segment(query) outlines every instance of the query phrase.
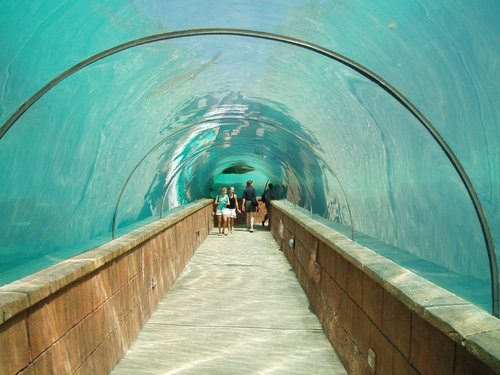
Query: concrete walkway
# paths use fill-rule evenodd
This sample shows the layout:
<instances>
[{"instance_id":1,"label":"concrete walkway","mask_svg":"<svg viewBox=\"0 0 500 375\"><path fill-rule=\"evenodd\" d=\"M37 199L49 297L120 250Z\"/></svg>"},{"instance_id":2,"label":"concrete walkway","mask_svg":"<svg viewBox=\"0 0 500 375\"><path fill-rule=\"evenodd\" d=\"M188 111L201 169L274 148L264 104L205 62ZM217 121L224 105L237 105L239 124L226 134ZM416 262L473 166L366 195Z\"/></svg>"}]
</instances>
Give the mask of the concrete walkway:
<instances>
[{"instance_id":1,"label":"concrete walkway","mask_svg":"<svg viewBox=\"0 0 500 375\"><path fill-rule=\"evenodd\" d=\"M260 227L253 233L237 227L233 235L218 237L216 228L196 252L177 281L162 301L125 356L110 374L116 375L133 374L333 374L347 374L324 334L317 318L309 309L309 303L289 264L269 232Z\"/></svg>"}]
</instances>

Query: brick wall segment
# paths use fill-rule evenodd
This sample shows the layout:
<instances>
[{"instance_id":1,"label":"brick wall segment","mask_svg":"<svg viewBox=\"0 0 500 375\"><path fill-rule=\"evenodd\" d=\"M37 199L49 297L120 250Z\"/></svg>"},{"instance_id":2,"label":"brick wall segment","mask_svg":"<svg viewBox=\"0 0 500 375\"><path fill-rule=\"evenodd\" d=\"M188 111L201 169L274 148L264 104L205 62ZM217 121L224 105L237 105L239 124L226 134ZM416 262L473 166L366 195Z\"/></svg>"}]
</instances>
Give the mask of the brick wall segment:
<instances>
[{"instance_id":1,"label":"brick wall segment","mask_svg":"<svg viewBox=\"0 0 500 375\"><path fill-rule=\"evenodd\" d=\"M455 342L460 345L463 337L469 337L486 332L496 331L500 329L498 319L488 314L483 314L483 310L472 304L468 303L463 305L441 306L434 306L427 308L423 316L443 332L447 333L448 336L453 337L457 336Z\"/></svg>"},{"instance_id":2,"label":"brick wall segment","mask_svg":"<svg viewBox=\"0 0 500 375\"><path fill-rule=\"evenodd\" d=\"M110 266L106 265L95 272L92 276L93 302L93 306L94 310L104 303L104 302L110 298L113 293L112 270Z\"/></svg>"},{"instance_id":3,"label":"brick wall segment","mask_svg":"<svg viewBox=\"0 0 500 375\"><path fill-rule=\"evenodd\" d=\"M19 373L30 374L51 371L58 373L86 373L90 369L107 374L139 331L161 297L160 288L164 294L171 284L164 283L163 287L152 288L151 277L165 271L157 269L158 256L152 266L145 265L148 255L154 256L167 250L169 241L173 244L177 242L173 228L177 221L187 219L192 227L188 234L193 236L189 243L184 237L186 253L171 252L175 259L170 260L177 275L201 240L193 235L210 229L211 217L206 209L208 202L200 201L187 206L173 217L166 218L84 253L55 265L21 280L0 288L0 373L9 375ZM207 212L202 229L195 230L194 226L204 220L188 219L198 211ZM102 357L111 358L105 366L98 366L93 356L98 354ZM162 231L168 235L154 240L154 236L161 236ZM29 335L26 327L30 327Z\"/></svg>"},{"instance_id":4,"label":"brick wall segment","mask_svg":"<svg viewBox=\"0 0 500 375\"><path fill-rule=\"evenodd\" d=\"M167 248L175 244L175 231L173 227L170 227L164 230L163 235L166 239L166 244Z\"/></svg>"},{"instance_id":5,"label":"brick wall segment","mask_svg":"<svg viewBox=\"0 0 500 375\"><path fill-rule=\"evenodd\" d=\"M32 360L66 334L67 330L66 311L66 297L64 293L58 293L49 298L29 308L28 315L29 341L31 356Z\"/></svg>"},{"instance_id":6,"label":"brick wall segment","mask_svg":"<svg viewBox=\"0 0 500 375\"><path fill-rule=\"evenodd\" d=\"M35 370L34 371L33 366L29 366L24 369L16 374L17 375L36 375Z\"/></svg>"},{"instance_id":7,"label":"brick wall segment","mask_svg":"<svg viewBox=\"0 0 500 375\"><path fill-rule=\"evenodd\" d=\"M34 375L43 374L67 374L71 373L71 367L70 354L68 350L68 345L66 340L63 339L58 341L36 359L31 367Z\"/></svg>"},{"instance_id":8,"label":"brick wall segment","mask_svg":"<svg viewBox=\"0 0 500 375\"><path fill-rule=\"evenodd\" d=\"M472 374L491 375L496 375L500 372L494 370L485 363L477 360L474 356L472 356L468 350L457 345L456 346L456 357L455 364L454 375L468 375Z\"/></svg>"},{"instance_id":9,"label":"brick wall segment","mask_svg":"<svg viewBox=\"0 0 500 375\"><path fill-rule=\"evenodd\" d=\"M75 372L89 356L99 343L96 338L100 335L96 332L97 324L96 315L90 315L70 330L65 337L67 344L71 366L71 373Z\"/></svg>"},{"instance_id":10,"label":"brick wall segment","mask_svg":"<svg viewBox=\"0 0 500 375\"><path fill-rule=\"evenodd\" d=\"M380 327L383 333L399 351L407 358L409 358L410 347L411 329L412 329L411 322L412 314L410 310L402 303L398 299L394 298L391 294L384 290L382 314L382 324Z\"/></svg>"},{"instance_id":11,"label":"brick wall segment","mask_svg":"<svg viewBox=\"0 0 500 375\"><path fill-rule=\"evenodd\" d=\"M384 290L379 284L375 282L369 277L365 274L363 278L363 293L362 306L363 310L367 315L378 327L382 327L382 316L383 298Z\"/></svg>"},{"instance_id":12,"label":"brick wall segment","mask_svg":"<svg viewBox=\"0 0 500 375\"><path fill-rule=\"evenodd\" d=\"M340 336L341 336L339 332L342 328L337 319L334 312L330 308L330 307L326 302L324 309L324 315L321 321L325 334L335 350L341 359L342 362L344 362L341 354L339 346L340 342Z\"/></svg>"},{"instance_id":13,"label":"brick wall segment","mask_svg":"<svg viewBox=\"0 0 500 375\"><path fill-rule=\"evenodd\" d=\"M325 323L325 332L336 352L350 375L360 375L368 374L368 369L364 362L362 354L359 351L356 345L352 340L350 336L345 330L338 318L332 311L327 309L326 312Z\"/></svg>"},{"instance_id":14,"label":"brick wall segment","mask_svg":"<svg viewBox=\"0 0 500 375\"><path fill-rule=\"evenodd\" d=\"M133 248L130 252L128 252L126 256L128 259L128 273L127 280L134 278L137 274L141 272L142 268L142 254L140 246Z\"/></svg>"},{"instance_id":15,"label":"brick wall segment","mask_svg":"<svg viewBox=\"0 0 500 375\"><path fill-rule=\"evenodd\" d=\"M153 259L153 255L152 242L150 241L147 242L141 245L142 246L143 254L143 268L148 267L151 263Z\"/></svg>"},{"instance_id":16,"label":"brick wall segment","mask_svg":"<svg viewBox=\"0 0 500 375\"><path fill-rule=\"evenodd\" d=\"M104 315L105 311L104 306L101 305L98 309L94 310L93 314L91 316L94 321L94 331L93 335L95 336L95 341L96 347L102 343L110 332L111 332L106 324L107 322Z\"/></svg>"},{"instance_id":17,"label":"brick wall segment","mask_svg":"<svg viewBox=\"0 0 500 375\"><path fill-rule=\"evenodd\" d=\"M153 311L153 307L151 305L150 293L149 291L141 298L140 303L141 320L143 325L148 321L151 316Z\"/></svg>"},{"instance_id":18,"label":"brick wall segment","mask_svg":"<svg viewBox=\"0 0 500 375\"><path fill-rule=\"evenodd\" d=\"M320 282L321 293L325 301L328 305L331 310L335 305L335 301L336 299L334 294L337 287L338 290L338 288L334 281L329 274L326 273L324 269L322 271L321 284Z\"/></svg>"},{"instance_id":19,"label":"brick wall segment","mask_svg":"<svg viewBox=\"0 0 500 375\"><path fill-rule=\"evenodd\" d=\"M99 309L103 309L104 313L103 320L103 330L106 335L111 333L116 327L119 323L120 319L120 303L119 298L120 298L119 294L115 294L109 298Z\"/></svg>"},{"instance_id":20,"label":"brick wall segment","mask_svg":"<svg viewBox=\"0 0 500 375\"><path fill-rule=\"evenodd\" d=\"M51 288L50 281L45 279L39 280L36 278L28 276L28 277L16 281L4 286L0 290L0 295L4 292L17 293L25 295L28 306L31 306L46 298L50 296L51 292ZM3 317L4 316L0 317L0 322L2 321ZM10 310L15 314L16 310ZM15 305L10 307L12 309ZM18 301L17 303L22 302Z\"/></svg>"},{"instance_id":21,"label":"brick wall segment","mask_svg":"<svg viewBox=\"0 0 500 375\"><path fill-rule=\"evenodd\" d=\"M370 347L370 332L372 323L368 317L362 309L359 306L355 305L353 307L352 329L352 333L351 337L357 346L362 355L366 358Z\"/></svg>"},{"instance_id":22,"label":"brick wall segment","mask_svg":"<svg viewBox=\"0 0 500 375\"><path fill-rule=\"evenodd\" d=\"M308 269L309 264L310 260L310 253L304 248L303 244L297 241L295 244L294 249L296 258L303 268Z\"/></svg>"},{"instance_id":23,"label":"brick wall segment","mask_svg":"<svg viewBox=\"0 0 500 375\"><path fill-rule=\"evenodd\" d=\"M118 360L119 359L113 349L111 340L109 337L101 343L96 349L92 356L88 358L86 362L92 362L89 366L93 374L109 374ZM77 375L82 375L89 374L86 368L82 366L76 374Z\"/></svg>"},{"instance_id":24,"label":"brick wall segment","mask_svg":"<svg viewBox=\"0 0 500 375\"><path fill-rule=\"evenodd\" d=\"M47 287L46 283L48 282L50 286L50 294L54 293L93 271L111 260L120 256L152 236L164 230L179 220L188 217L192 214L193 210L199 210L206 209L207 203L206 199L200 201L187 206L187 208L178 212L175 216L165 218L140 229L76 256L70 259L61 262L20 280L15 282L38 282L38 288L34 285L23 291L28 293L30 289L39 294L46 294ZM14 287L9 284L0 287L0 293ZM28 303L30 307L41 299L33 297ZM19 307L19 311L12 311L11 317L25 308Z\"/></svg>"},{"instance_id":25,"label":"brick wall segment","mask_svg":"<svg viewBox=\"0 0 500 375\"><path fill-rule=\"evenodd\" d=\"M318 262L323 269L331 276L335 275L334 274L335 259L336 253L327 245L323 242L319 240L318 249Z\"/></svg>"},{"instance_id":26,"label":"brick wall segment","mask_svg":"<svg viewBox=\"0 0 500 375\"><path fill-rule=\"evenodd\" d=\"M363 272L356 267L351 264L352 263L347 262L346 273L346 292L350 297L358 306L362 306L363 290L363 276L364 276Z\"/></svg>"},{"instance_id":27,"label":"brick wall segment","mask_svg":"<svg viewBox=\"0 0 500 375\"><path fill-rule=\"evenodd\" d=\"M500 374L500 346L499 344L500 330L495 330L493 331L478 333L469 337L462 344L465 349L474 356L477 362L477 357L482 362L492 369L498 374Z\"/></svg>"},{"instance_id":28,"label":"brick wall segment","mask_svg":"<svg viewBox=\"0 0 500 375\"><path fill-rule=\"evenodd\" d=\"M500 373L500 321L475 306L367 248L360 245L296 210L292 203L284 201L273 201L271 211L285 226L283 240L278 223L270 229L279 244L282 240L284 252L295 270L304 271L295 264L304 264L304 258L301 247L298 252L288 248L287 241L295 236L305 242L304 228L318 239L318 263L321 268L320 281L316 287L313 282L307 283L308 294L316 305L321 300L319 317L326 333L341 358L358 361L358 365L344 363L347 369L358 369L366 365L366 358L354 355L341 355L342 350L337 347L340 335L348 337L362 353L366 350L366 324L370 324L370 347L377 346L376 351L384 353L382 363L377 353L377 365L379 373L441 373L446 374L454 369L472 368L474 362L478 369L486 368L486 372ZM349 307L352 303L352 323L349 323ZM341 327L343 332L332 333L332 326L338 331ZM430 339L434 341L432 345L423 344ZM315 288L320 289L319 298L315 292ZM439 357L445 364L437 365ZM455 351L462 356L455 358ZM294 225L298 232L293 231Z\"/></svg>"},{"instance_id":29,"label":"brick wall segment","mask_svg":"<svg viewBox=\"0 0 500 375\"><path fill-rule=\"evenodd\" d=\"M29 305L27 295L23 293L18 292L0 291L0 324L2 324L6 321L10 319L18 313L23 311L27 309Z\"/></svg>"},{"instance_id":30,"label":"brick wall segment","mask_svg":"<svg viewBox=\"0 0 500 375\"><path fill-rule=\"evenodd\" d=\"M312 282L316 284L320 283L321 275L321 266L315 261L311 258L309 261L308 268L308 273L310 277Z\"/></svg>"},{"instance_id":31,"label":"brick wall segment","mask_svg":"<svg viewBox=\"0 0 500 375\"><path fill-rule=\"evenodd\" d=\"M417 371L408 361L398 350L394 350L393 355L393 374L396 375L400 374L403 375L420 375ZM473 374L473 372L472 372L468 374Z\"/></svg>"},{"instance_id":32,"label":"brick wall segment","mask_svg":"<svg viewBox=\"0 0 500 375\"><path fill-rule=\"evenodd\" d=\"M348 335L352 335L353 329L352 322L353 316L354 302L343 289L339 287L338 292L336 295L337 299L336 301L337 315L339 320L346 331Z\"/></svg>"},{"instance_id":33,"label":"brick wall segment","mask_svg":"<svg viewBox=\"0 0 500 375\"><path fill-rule=\"evenodd\" d=\"M113 290L116 291L120 290L128 281L128 257L124 254L118 258L114 259L112 264L113 272Z\"/></svg>"},{"instance_id":34,"label":"brick wall segment","mask_svg":"<svg viewBox=\"0 0 500 375\"><path fill-rule=\"evenodd\" d=\"M370 324L370 340L369 347L373 349L376 354L375 374L388 375L393 374L393 366L394 346L390 342L374 324Z\"/></svg>"},{"instance_id":35,"label":"brick wall segment","mask_svg":"<svg viewBox=\"0 0 500 375\"><path fill-rule=\"evenodd\" d=\"M96 364L93 358L88 358L77 370L74 374L77 375L91 374L95 374L99 373L97 371Z\"/></svg>"},{"instance_id":36,"label":"brick wall segment","mask_svg":"<svg viewBox=\"0 0 500 375\"><path fill-rule=\"evenodd\" d=\"M334 262L334 275L332 275L336 281L342 289L347 290L347 275L349 263L341 256L337 254L334 258L335 258Z\"/></svg>"},{"instance_id":37,"label":"brick wall segment","mask_svg":"<svg viewBox=\"0 0 500 375\"><path fill-rule=\"evenodd\" d=\"M72 284L64 293L65 298L67 331L69 330L89 314L93 311L93 299L92 278L86 277Z\"/></svg>"},{"instance_id":38,"label":"brick wall segment","mask_svg":"<svg viewBox=\"0 0 500 375\"><path fill-rule=\"evenodd\" d=\"M324 312L322 311L323 309L323 301L320 289L316 286L310 289L310 295L308 295L308 298L310 303L310 307L318 317L319 321L321 318Z\"/></svg>"},{"instance_id":39,"label":"brick wall segment","mask_svg":"<svg viewBox=\"0 0 500 375\"><path fill-rule=\"evenodd\" d=\"M425 374L448 375L453 374L455 358L455 343L441 332L432 326L419 316L413 313L412 320L411 349L410 356L410 363L421 373Z\"/></svg>"},{"instance_id":40,"label":"brick wall segment","mask_svg":"<svg viewBox=\"0 0 500 375\"><path fill-rule=\"evenodd\" d=\"M23 313L19 313L0 326L0 374L15 374L24 368L28 366L30 360L29 353L28 335L27 328L27 314L26 311Z\"/></svg>"}]
</instances>

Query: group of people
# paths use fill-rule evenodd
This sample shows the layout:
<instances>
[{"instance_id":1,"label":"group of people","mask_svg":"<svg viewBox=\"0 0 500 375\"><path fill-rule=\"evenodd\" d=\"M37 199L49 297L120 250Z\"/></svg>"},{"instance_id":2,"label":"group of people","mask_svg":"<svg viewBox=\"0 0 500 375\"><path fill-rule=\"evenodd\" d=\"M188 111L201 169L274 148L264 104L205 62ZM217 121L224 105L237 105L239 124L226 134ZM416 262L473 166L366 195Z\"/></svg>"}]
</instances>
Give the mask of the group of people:
<instances>
[{"instance_id":1,"label":"group of people","mask_svg":"<svg viewBox=\"0 0 500 375\"><path fill-rule=\"evenodd\" d=\"M242 206L240 211L237 195L234 192L234 186L229 187L229 193L225 187L219 189L220 194L215 198L214 205L216 206L215 215L217 216L219 236L225 235L229 235L233 233L235 219L237 218L237 213L246 212L247 231L254 232L254 215L258 208L258 203L255 190L253 187L253 181L249 180L247 183L242 195ZM268 212L270 201L275 198L272 190L273 185L269 183L269 188L263 193L262 198ZM269 217L267 212L261 225L264 226L266 221Z\"/></svg>"},{"instance_id":2,"label":"group of people","mask_svg":"<svg viewBox=\"0 0 500 375\"><path fill-rule=\"evenodd\" d=\"M241 213L241 210L239 209L237 196L234 192L234 188L232 185L229 189L229 194L227 194L227 188L223 187L219 189L220 195L216 196L214 204L216 207L215 216L216 214L218 220L218 224L219 236L223 234L227 236L228 235L233 233L234 223L237 216L236 212ZM221 223L222 225L222 233L221 230Z\"/></svg>"}]
</instances>

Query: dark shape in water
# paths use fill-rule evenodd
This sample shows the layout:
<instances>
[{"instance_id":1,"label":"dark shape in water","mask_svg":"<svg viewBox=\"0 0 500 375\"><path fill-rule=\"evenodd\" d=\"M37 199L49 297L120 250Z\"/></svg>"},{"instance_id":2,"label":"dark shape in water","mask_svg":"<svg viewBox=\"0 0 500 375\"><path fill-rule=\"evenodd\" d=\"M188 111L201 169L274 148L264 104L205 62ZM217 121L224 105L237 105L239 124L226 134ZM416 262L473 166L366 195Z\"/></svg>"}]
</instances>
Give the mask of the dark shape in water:
<instances>
[{"instance_id":1,"label":"dark shape in water","mask_svg":"<svg viewBox=\"0 0 500 375\"><path fill-rule=\"evenodd\" d=\"M222 171L222 174L244 174L255 170L255 168L245 163L236 163Z\"/></svg>"}]
</instances>

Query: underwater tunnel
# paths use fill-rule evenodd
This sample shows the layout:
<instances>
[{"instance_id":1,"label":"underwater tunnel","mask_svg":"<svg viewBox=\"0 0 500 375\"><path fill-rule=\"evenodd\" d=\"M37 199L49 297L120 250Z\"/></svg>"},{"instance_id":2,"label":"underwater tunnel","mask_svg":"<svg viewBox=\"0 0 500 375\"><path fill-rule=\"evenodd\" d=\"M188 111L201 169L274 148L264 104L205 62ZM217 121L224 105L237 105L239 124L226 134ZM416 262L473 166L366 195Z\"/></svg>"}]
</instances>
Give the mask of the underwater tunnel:
<instances>
[{"instance_id":1,"label":"underwater tunnel","mask_svg":"<svg viewBox=\"0 0 500 375\"><path fill-rule=\"evenodd\" d=\"M495 245L500 237L500 176L499 91L500 34L496 18L500 4L493 0L480 2L415 0L403 2L387 1L357 4L340 1L221 1L214 4L194 0L175 3L146 0L93 3L66 1L0 3L0 70L0 285L6 284L130 232L200 198L214 197L219 187L233 185L240 196L246 181L251 179L260 194L269 181L276 186L281 198L292 202L305 213L498 317L498 258Z\"/></svg>"}]
</instances>

